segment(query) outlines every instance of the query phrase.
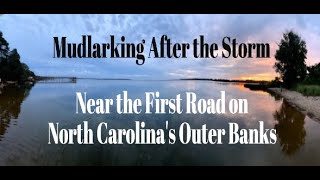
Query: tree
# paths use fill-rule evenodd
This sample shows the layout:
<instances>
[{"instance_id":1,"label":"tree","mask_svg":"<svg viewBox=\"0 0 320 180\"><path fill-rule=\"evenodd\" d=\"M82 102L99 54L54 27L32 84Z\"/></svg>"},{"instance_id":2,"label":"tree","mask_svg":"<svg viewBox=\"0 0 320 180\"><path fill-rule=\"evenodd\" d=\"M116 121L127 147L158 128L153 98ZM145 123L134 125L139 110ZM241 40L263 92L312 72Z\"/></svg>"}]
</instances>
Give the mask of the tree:
<instances>
[{"instance_id":1,"label":"tree","mask_svg":"<svg viewBox=\"0 0 320 180\"><path fill-rule=\"evenodd\" d=\"M9 44L3 37L3 35L1 31L0 32L0 77L2 81L15 81L19 83L22 83L26 81L30 76L34 77L35 75L29 68L28 66L20 61L20 56L17 50L18 49L12 49L14 50L10 51Z\"/></svg>"},{"instance_id":2,"label":"tree","mask_svg":"<svg viewBox=\"0 0 320 180\"><path fill-rule=\"evenodd\" d=\"M305 61L307 52L306 43L305 41L301 39L301 37L294 32L290 31L283 34L283 38L278 46L279 46L279 48L276 52L275 56L276 60L274 67L277 73L280 73L282 79L284 84L287 88L291 88L293 86L298 82L302 81L306 76L307 68Z\"/></svg>"},{"instance_id":3,"label":"tree","mask_svg":"<svg viewBox=\"0 0 320 180\"><path fill-rule=\"evenodd\" d=\"M29 76L34 77L35 77L35 75L29 68L27 64L23 63L21 63L21 66L23 71L21 79L24 79L25 80L29 78L27 77L31 77Z\"/></svg>"},{"instance_id":4,"label":"tree","mask_svg":"<svg viewBox=\"0 0 320 180\"><path fill-rule=\"evenodd\" d=\"M0 30L0 61L7 57L8 56L9 48L9 43L3 38L3 34Z\"/></svg>"},{"instance_id":5,"label":"tree","mask_svg":"<svg viewBox=\"0 0 320 180\"><path fill-rule=\"evenodd\" d=\"M21 76L23 73L23 71L20 60L20 56L17 51L18 50L14 49L13 50L9 52L8 59L8 67L10 71L11 72L7 75L7 79L5 80L16 81L22 81Z\"/></svg>"}]
</instances>

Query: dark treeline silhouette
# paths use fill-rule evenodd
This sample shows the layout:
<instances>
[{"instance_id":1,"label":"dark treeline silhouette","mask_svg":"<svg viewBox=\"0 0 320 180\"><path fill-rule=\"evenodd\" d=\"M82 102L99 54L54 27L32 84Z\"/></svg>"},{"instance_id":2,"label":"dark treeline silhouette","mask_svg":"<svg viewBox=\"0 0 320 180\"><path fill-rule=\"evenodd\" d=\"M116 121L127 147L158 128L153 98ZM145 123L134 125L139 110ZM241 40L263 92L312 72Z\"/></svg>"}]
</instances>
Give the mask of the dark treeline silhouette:
<instances>
[{"instance_id":1,"label":"dark treeline silhouette","mask_svg":"<svg viewBox=\"0 0 320 180\"><path fill-rule=\"evenodd\" d=\"M289 31L284 33L282 38L279 44L279 48L276 52L275 56L276 60L274 67L276 72L280 73L283 80L284 85L289 88L293 87L297 83L302 81L306 77L307 71L307 67L305 62L307 53L306 42L298 35L294 31Z\"/></svg>"},{"instance_id":2,"label":"dark treeline silhouette","mask_svg":"<svg viewBox=\"0 0 320 180\"><path fill-rule=\"evenodd\" d=\"M3 36L2 32L0 30L0 76L1 82L14 81L20 84L21 84L27 81L32 81L32 80L35 75L29 68L25 63L21 63L20 58L20 56L16 48L10 51L9 44Z\"/></svg>"},{"instance_id":3,"label":"dark treeline silhouette","mask_svg":"<svg viewBox=\"0 0 320 180\"><path fill-rule=\"evenodd\" d=\"M298 35L294 31L289 31L285 33L284 32L283 37L278 45L279 47L275 54L276 62L274 65L276 72L280 74L280 78L282 78L283 83L279 83L281 84L286 88L297 91L301 93L306 96L320 96L320 63L308 67L306 64L307 51L306 42Z\"/></svg>"}]
</instances>

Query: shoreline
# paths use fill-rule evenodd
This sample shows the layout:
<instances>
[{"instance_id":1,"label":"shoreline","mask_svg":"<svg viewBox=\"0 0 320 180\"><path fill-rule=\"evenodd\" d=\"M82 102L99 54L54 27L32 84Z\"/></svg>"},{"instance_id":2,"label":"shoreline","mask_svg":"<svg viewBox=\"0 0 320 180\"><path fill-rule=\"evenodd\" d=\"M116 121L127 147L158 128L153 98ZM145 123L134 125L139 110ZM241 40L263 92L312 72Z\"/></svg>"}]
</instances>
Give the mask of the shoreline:
<instances>
[{"instance_id":1,"label":"shoreline","mask_svg":"<svg viewBox=\"0 0 320 180\"><path fill-rule=\"evenodd\" d=\"M267 89L281 96L288 102L292 105L296 107L303 113L319 121L320 121L320 96L304 96L300 93L295 91L293 91L282 88L282 92L280 88L269 88Z\"/></svg>"}]
</instances>

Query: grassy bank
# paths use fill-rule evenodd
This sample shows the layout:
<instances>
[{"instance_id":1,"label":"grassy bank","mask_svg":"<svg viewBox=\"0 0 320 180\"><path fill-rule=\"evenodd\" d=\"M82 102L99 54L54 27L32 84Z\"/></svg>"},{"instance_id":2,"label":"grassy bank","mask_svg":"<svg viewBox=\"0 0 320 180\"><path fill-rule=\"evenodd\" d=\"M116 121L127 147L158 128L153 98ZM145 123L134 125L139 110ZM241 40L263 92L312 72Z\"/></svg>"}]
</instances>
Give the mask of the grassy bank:
<instances>
[{"instance_id":1,"label":"grassy bank","mask_svg":"<svg viewBox=\"0 0 320 180\"><path fill-rule=\"evenodd\" d=\"M320 85L310 85L298 84L296 88L294 90L306 96L320 96Z\"/></svg>"}]
</instances>

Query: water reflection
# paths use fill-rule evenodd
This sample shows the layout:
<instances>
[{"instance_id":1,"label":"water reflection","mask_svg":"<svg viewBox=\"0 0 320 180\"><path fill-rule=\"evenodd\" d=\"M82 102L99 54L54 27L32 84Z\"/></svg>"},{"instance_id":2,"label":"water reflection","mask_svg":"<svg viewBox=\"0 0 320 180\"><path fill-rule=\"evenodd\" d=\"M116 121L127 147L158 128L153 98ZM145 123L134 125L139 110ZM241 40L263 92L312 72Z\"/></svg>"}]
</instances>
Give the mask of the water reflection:
<instances>
[{"instance_id":1,"label":"water reflection","mask_svg":"<svg viewBox=\"0 0 320 180\"><path fill-rule=\"evenodd\" d=\"M56 84L38 83L32 89L32 93L28 96L30 89L6 89L0 96L0 141L0 165L307 165L320 164L320 148L319 144L320 138L320 124L312 120L284 101L279 96L269 95L265 92L253 91L242 89L242 85L219 84L207 81L104 81L80 80L74 84ZM170 121L170 128L178 128L182 122L188 122L192 128L201 128L201 124L207 124L207 128L228 128L228 122L237 122L241 128L256 128L258 120L264 120L266 129L275 128L277 131L278 141L276 145L230 145L226 143L222 145L183 145L178 141L173 145L102 145L95 141L95 145L91 146L81 145L48 145L48 122L59 122L63 128L74 128L84 120L89 121L91 128L95 129L100 122L108 122L111 128L134 128L134 121L138 120L145 121L148 128L159 128L164 127L164 121ZM127 89L131 98L143 98L144 92L160 91L162 99L173 97L178 93L183 94L187 91L193 91L197 93L198 98L219 98L219 92L225 90L229 98L246 98L251 104L249 114L244 115L178 114L173 115L167 114L156 115L152 114L137 114L120 115L116 113L101 115L75 114L74 91L90 92L90 98L113 97ZM226 136L223 142L227 142L229 136Z\"/></svg>"},{"instance_id":2,"label":"water reflection","mask_svg":"<svg viewBox=\"0 0 320 180\"><path fill-rule=\"evenodd\" d=\"M305 115L301 112L296 109L287 102L283 100L283 102L279 109L274 112L273 115L274 119L278 122L275 126L278 136L282 152L289 156L292 155L299 150L299 148L305 144L306 132L304 125L305 123Z\"/></svg>"},{"instance_id":3,"label":"water reflection","mask_svg":"<svg viewBox=\"0 0 320 180\"><path fill-rule=\"evenodd\" d=\"M28 87L21 88L15 87L6 87L1 90L0 97L0 140L1 142L3 136L10 125L11 120L13 119L17 119L20 113L21 109L21 105L22 103L26 98L29 94L30 90L33 87Z\"/></svg>"}]
</instances>

